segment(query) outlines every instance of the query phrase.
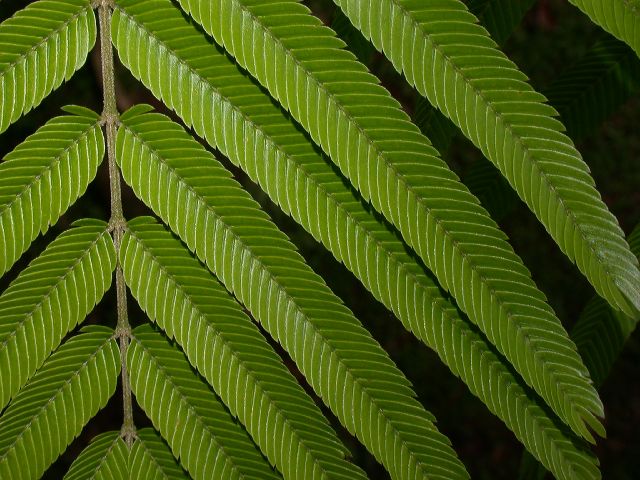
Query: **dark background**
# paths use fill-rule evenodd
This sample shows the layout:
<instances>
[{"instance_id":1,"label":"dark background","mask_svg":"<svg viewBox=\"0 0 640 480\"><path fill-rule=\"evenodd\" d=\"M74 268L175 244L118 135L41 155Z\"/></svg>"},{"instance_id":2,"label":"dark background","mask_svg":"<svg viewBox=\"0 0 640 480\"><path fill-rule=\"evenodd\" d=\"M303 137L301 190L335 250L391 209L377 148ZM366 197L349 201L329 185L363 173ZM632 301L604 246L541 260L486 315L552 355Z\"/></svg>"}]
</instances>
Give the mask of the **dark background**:
<instances>
[{"instance_id":1,"label":"dark background","mask_svg":"<svg viewBox=\"0 0 640 480\"><path fill-rule=\"evenodd\" d=\"M367 327L413 383L421 401L438 419L438 428L449 438L474 479L514 479L518 470L522 448L508 429L448 371L433 352L413 338L390 313L369 294L355 278L306 232L277 208L244 174L225 161L227 165L295 243L314 270L323 276L334 291ZM584 55L599 33L590 20L565 0L539 0L503 49L530 78L535 88L541 91L566 67ZM589 138L578 145L607 204L627 234L640 220L640 137L637 126L640 122L640 97L636 94ZM640 338L637 331L627 343L625 351L601 391L606 410L607 439L600 441L596 448L605 479L640 479L640 434L640 387L638 365L640 358ZM593 290L555 245L528 209L521 202L501 224L516 250L530 269L535 280L567 328L573 325ZM60 107L71 103L86 106L100 112L102 103L99 70L99 50L96 46L87 63L78 73L38 107L0 136L0 158L50 118L60 114ZM31 249L0 282L2 290L49 242L78 218L89 217L108 219L109 192L108 175L104 161L96 179L86 193L48 233L36 241ZM46 474L44 478L61 478L72 461L92 437L106 430L119 429L121 422L121 402L119 390L105 410L98 415ZM411 115L414 111L416 94L381 55L375 55L370 67ZM118 65L118 100L121 111L139 102L151 103L161 110L161 105ZM459 136L445 158L461 177L481 155L466 139ZM372 479L389 478L383 468L332 418L335 427L354 454L354 460L365 469ZM88 318L91 323L115 324L115 294L111 290ZM308 0L307 4L327 23L331 23L335 8L329 0ZM125 187L124 204L128 218L148 212ZM3 1L0 5L0 21L28 3ZM132 324L144 322L144 315L131 299L129 303ZM142 412L136 411L137 427L149 425ZM284 352L280 351L290 368L295 368Z\"/></svg>"}]
</instances>

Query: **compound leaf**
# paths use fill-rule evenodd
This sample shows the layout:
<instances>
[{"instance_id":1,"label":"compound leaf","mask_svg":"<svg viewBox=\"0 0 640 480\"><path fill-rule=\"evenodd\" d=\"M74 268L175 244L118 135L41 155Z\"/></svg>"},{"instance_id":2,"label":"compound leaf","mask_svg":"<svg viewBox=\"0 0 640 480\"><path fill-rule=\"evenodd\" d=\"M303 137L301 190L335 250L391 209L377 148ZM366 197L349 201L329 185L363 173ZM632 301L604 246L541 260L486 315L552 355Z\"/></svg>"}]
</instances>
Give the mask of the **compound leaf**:
<instances>
[{"instance_id":1,"label":"compound leaf","mask_svg":"<svg viewBox=\"0 0 640 480\"><path fill-rule=\"evenodd\" d=\"M190 478L175 459L169 447L153 428L144 428L137 431L137 437L130 452L129 459L129 473L131 479L142 480L186 480Z\"/></svg>"},{"instance_id":2,"label":"compound leaf","mask_svg":"<svg viewBox=\"0 0 640 480\"><path fill-rule=\"evenodd\" d=\"M16 480L39 478L47 468L81 431L85 424L103 407L114 393L120 369L120 353L111 328L91 326L83 329L83 333L73 337L59 348L20 392L0 418L0 478Z\"/></svg>"},{"instance_id":3,"label":"compound leaf","mask_svg":"<svg viewBox=\"0 0 640 480\"><path fill-rule=\"evenodd\" d=\"M127 480L135 478L129 476L129 451L119 431L109 431L96 436L74 461L63 480Z\"/></svg>"},{"instance_id":4,"label":"compound leaf","mask_svg":"<svg viewBox=\"0 0 640 480\"><path fill-rule=\"evenodd\" d=\"M317 407L300 386L237 302L211 274L169 231L151 219L142 217L131 221L122 243L121 258L126 280L134 296L152 320L180 344L191 362L207 380L235 416L244 424L258 446L286 478L366 478L362 472L344 460L345 450ZM171 292L174 301L169 304L153 293L158 291Z\"/></svg>"},{"instance_id":5,"label":"compound leaf","mask_svg":"<svg viewBox=\"0 0 640 480\"><path fill-rule=\"evenodd\" d=\"M66 334L85 318L102 297L111 284L116 258L114 246L105 223L97 220L81 220L51 243L10 285L0 297L0 372L0 409L5 406L42 364L52 351L56 349Z\"/></svg>"},{"instance_id":6,"label":"compound leaf","mask_svg":"<svg viewBox=\"0 0 640 480\"><path fill-rule=\"evenodd\" d=\"M439 354L441 358L516 434L553 472L574 471L566 466L573 462L591 465L586 471L593 471L594 458L555 426L555 420L536 404L542 402L530 394L504 358L496 354L488 341L457 310L387 225L368 210L340 176L313 148L290 120L222 53L209 45L197 29L186 21L177 9L167 2L153 2L152 13L145 14L145 9L126 5L115 16L114 40L123 62L154 94L177 112L185 122L247 172L276 202L348 267L378 299L394 312L407 328ZM138 284L156 281L156 275L138 277L131 268L129 275ZM166 85L180 85L181 92L192 91L189 101ZM154 51L151 57L138 56L139 51ZM177 338L189 356L190 347ZM160 61L160 68L146 60ZM135 111L146 111L148 107L138 106ZM542 441L528 441L535 435ZM148 294L155 289L140 289ZM489 375L481 373L485 367Z\"/></svg>"},{"instance_id":7,"label":"compound leaf","mask_svg":"<svg viewBox=\"0 0 640 480\"><path fill-rule=\"evenodd\" d=\"M58 87L86 62L88 53L93 47L96 37L96 24L90 0L37 0L0 24L0 133L24 114L36 106L53 90Z\"/></svg>"},{"instance_id":8,"label":"compound leaf","mask_svg":"<svg viewBox=\"0 0 640 480\"><path fill-rule=\"evenodd\" d=\"M640 314L633 317L627 316L621 312L613 310L601 297L594 296L586 305L571 333L588 368L597 386L601 385L607 377L615 361L621 353L625 343L636 327L640 318ZM640 258L640 225L638 225L630 235L628 240L634 254Z\"/></svg>"},{"instance_id":9,"label":"compound leaf","mask_svg":"<svg viewBox=\"0 0 640 480\"><path fill-rule=\"evenodd\" d=\"M317 275L313 273L288 240L259 208L258 204L231 178L229 173L199 144L178 125L158 114L140 114L132 116L124 114L117 138L117 158L126 181L134 190L182 239L240 301L244 303L270 334L283 345L313 387L346 427L360 439L388 468L402 470L401 455L414 455L409 476L439 475L449 478L466 477L466 472L444 436L437 431L432 418L415 399L409 383L382 349ZM372 423L371 416L381 420Z\"/></svg>"},{"instance_id":10,"label":"compound leaf","mask_svg":"<svg viewBox=\"0 0 640 480\"><path fill-rule=\"evenodd\" d=\"M640 56L640 0L568 0L589 16L591 20L616 37L626 43Z\"/></svg>"},{"instance_id":11,"label":"compound leaf","mask_svg":"<svg viewBox=\"0 0 640 480\"><path fill-rule=\"evenodd\" d=\"M182 6L281 102L331 157L367 200L399 229L407 243L416 250L444 287L452 292L459 305L565 422L586 439L593 440L588 427L603 431L597 417L603 415L602 405L574 345L542 294L535 286L527 270L490 217L418 132L392 98L350 53L342 49L342 42L301 4L294 0L278 2L239 0L180 0ZM174 95L185 92L179 87Z\"/></svg>"},{"instance_id":12,"label":"compound leaf","mask_svg":"<svg viewBox=\"0 0 640 480\"><path fill-rule=\"evenodd\" d=\"M245 479L266 480L278 478L241 426L236 422L210 388L194 371L183 353L149 325L142 325L133 331L127 355L127 367L130 374L132 389L139 403L170 446L175 456L196 480L232 480Z\"/></svg>"},{"instance_id":13,"label":"compound leaf","mask_svg":"<svg viewBox=\"0 0 640 480\"><path fill-rule=\"evenodd\" d=\"M0 164L0 251L4 253L0 258L0 275L4 274L26 250L39 233L45 233L48 229L86 189L95 176L99 165L104 155L104 141L98 118L93 112L87 110L84 115L63 116L52 119L5 157Z\"/></svg>"},{"instance_id":14,"label":"compound leaf","mask_svg":"<svg viewBox=\"0 0 640 480\"><path fill-rule=\"evenodd\" d=\"M429 101L447 115L502 173L543 224L565 254L574 262L598 292L613 306L631 315L640 310L640 273L637 259L631 253L616 219L603 202L585 163L569 138L563 134L564 126L554 118L557 112L544 102L545 98L530 87L524 74L498 49L485 30L459 0L424 2L413 0L336 0L347 16L392 62ZM560 405L552 401L551 406L579 433L590 436L581 422L594 423L590 413L599 414L597 402L593 397L589 406ZM595 390L591 389L590 398L595 396Z\"/></svg>"}]
</instances>

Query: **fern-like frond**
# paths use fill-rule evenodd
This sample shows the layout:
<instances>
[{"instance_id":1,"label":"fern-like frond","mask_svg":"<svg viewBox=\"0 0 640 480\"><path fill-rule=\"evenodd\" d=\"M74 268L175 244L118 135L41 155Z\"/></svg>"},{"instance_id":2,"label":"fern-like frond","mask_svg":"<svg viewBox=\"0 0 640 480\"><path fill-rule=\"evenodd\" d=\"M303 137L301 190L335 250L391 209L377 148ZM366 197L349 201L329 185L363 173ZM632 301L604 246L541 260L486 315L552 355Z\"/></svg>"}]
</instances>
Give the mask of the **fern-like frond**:
<instances>
[{"instance_id":1,"label":"fern-like frond","mask_svg":"<svg viewBox=\"0 0 640 480\"><path fill-rule=\"evenodd\" d=\"M423 97L419 97L416 102L413 121L431 142L438 152L442 155L446 153L457 131L457 127ZM357 29L352 25L350 21L338 7L337 7L331 27L339 38L345 41L345 47L355 54L359 61L368 66L376 50L369 40Z\"/></svg>"},{"instance_id":2,"label":"fern-like frond","mask_svg":"<svg viewBox=\"0 0 640 480\"><path fill-rule=\"evenodd\" d=\"M451 290L461 306L561 417L585 438L592 438L584 422L600 430L596 416L602 416L602 406L588 378L588 373L562 326L499 229L473 197L441 160L434 156L435 151L408 120L388 93L382 89L349 52L338 48L343 44L300 4L293 0L266 7L260 2L247 6L243 0L218 0L212 3L182 0L182 4L218 39L275 95L327 150L361 191L395 225L447 288ZM214 12L229 12L223 23ZM261 40L257 42L242 42L257 35ZM265 51L256 54L255 44ZM297 77L300 81L286 80L288 76ZM323 48L306 49L309 44ZM277 68L281 65L291 65L289 69Z\"/></svg>"},{"instance_id":3,"label":"fern-like frond","mask_svg":"<svg viewBox=\"0 0 640 480\"><path fill-rule=\"evenodd\" d=\"M231 411L245 426L256 443L285 478L326 479L365 479L365 474L344 460L345 450L317 407L300 386L236 301L172 234L152 219L139 218L130 222L122 244L121 259L126 280L134 296L152 320L181 345L190 361L207 380ZM170 304L152 292L165 291L174 299ZM243 392L236 390L241 384Z\"/></svg>"},{"instance_id":4,"label":"fern-like frond","mask_svg":"<svg viewBox=\"0 0 640 480\"><path fill-rule=\"evenodd\" d=\"M1 410L36 371L69 331L82 321L98 302L110 285L116 262L115 249L105 223L97 220L81 220L55 240L17 277L0 297L0 398Z\"/></svg>"},{"instance_id":5,"label":"fern-like frond","mask_svg":"<svg viewBox=\"0 0 640 480\"><path fill-rule=\"evenodd\" d=\"M524 15L533 4L535 0L467 0L467 5L469 9L481 22L496 42L500 45L505 42L522 19ZM458 129L453 123L438 110L424 97L417 99L414 121L419 128L431 141L436 149L442 154L446 153ZM500 211L493 208L493 203L487 204L480 198L482 203L495 220L494 211ZM476 191L465 181L473 194L477 195Z\"/></svg>"},{"instance_id":6,"label":"fern-like frond","mask_svg":"<svg viewBox=\"0 0 640 480\"><path fill-rule=\"evenodd\" d=\"M105 432L95 437L76 459L65 476L63 480L177 480L190 478L175 459L170 449L153 428L145 428L137 431L135 440L130 451L125 443L120 431Z\"/></svg>"},{"instance_id":7,"label":"fern-like frond","mask_svg":"<svg viewBox=\"0 0 640 480\"><path fill-rule=\"evenodd\" d=\"M526 82L526 78L508 58L497 49L484 28L476 24L476 19L459 0L448 0L437 2L418 2L407 0L337 0L349 18L394 64L420 92L449 117L478 148L498 167L521 197L541 221L566 255L574 262L599 293L615 307L629 314L640 310L640 273L637 259L631 254L617 221L602 201L585 163L569 138L562 133L564 126L554 118L556 111L544 103L544 97L533 90Z\"/></svg>"},{"instance_id":8,"label":"fern-like frond","mask_svg":"<svg viewBox=\"0 0 640 480\"><path fill-rule=\"evenodd\" d=\"M469 9L481 22L496 42L501 45L505 42L520 23L524 15L536 1L534 0L467 0L466 3ZM414 116L414 121L419 128L432 142L434 146L441 154L445 153L458 130L456 126L424 97L420 97L416 103L416 112ZM487 205L479 198L495 220L494 211L501 213L500 209L493 209L493 203ZM476 191L464 179L473 194L477 196ZM480 167L482 171L485 167Z\"/></svg>"},{"instance_id":9,"label":"fern-like frond","mask_svg":"<svg viewBox=\"0 0 640 480\"><path fill-rule=\"evenodd\" d=\"M552 106L558 110L570 136L575 141L581 140L596 128L626 100L640 88L640 61L632 50L625 44L604 33L601 37L577 63L562 71L555 81L544 92ZM472 165L463 180L473 194L477 196L495 220L499 221L507 215L517 203L513 191L497 169L489 161L479 161ZM423 116L432 120L424 125L432 131L438 123L426 115L438 117L441 113L433 114L438 111L425 106ZM425 99L421 99L419 106L429 102Z\"/></svg>"},{"instance_id":10,"label":"fern-like frond","mask_svg":"<svg viewBox=\"0 0 640 480\"><path fill-rule=\"evenodd\" d=\"M39 478L47 468L80 432L84 426L107 402L114 392L120 369L120 355L112 330L105 327L92 326L83 328L83 332L64 343L45 363L9 406L0 419L0 478L15 480Z\"/></svg>"},{"instance_id":11,"label":"fern-like frond","mask_svg":"<svg viewBox=\"0 0 640 480\"><path fill-rule=\"evenodd\" d=\"M138 477L129 476L129 451L119 431L112 431L103 433L95 437L88 446L80 454L74 461L63 480L138 480Z\"/></svg>"},{"instance_id":12,"label":"fern-like frond","mask_svg":"<svg viewBox=\"0 0 640 480\"><path fill-rule=\"evenodd\" d=\"M136 398L155 426L166 440L176 456L195 480L216 480L247 479L264 480L280 478L262 456L245 431L233 418L207 384L193 370L185 355L161 334L155 331L148 325L143 325L132 331L132 340L128 348L127 367L130 373L131 385Z\"/></svg>"},{"instance_id":13,"label":"fern-like frond","mask_svg":"<svg viewBox=\"0 0 640 480\"><path fill-rule=\"evenodd\" d=\"M628 44L640 57L640 0L568 0L589 16L592 21L597 24L617 38Z\"/></svg>"},{"instance_id":14,"label":"fern-like frond","mask_svg":"<svg viewBox=\"0 0 640 480\"><path fill-rule=\"evenodd\" d=\"M575 341L597 387L601 386L606 379L615 361L623 349L624 344L640 321L640 317L631 318L618 311L613 310L600 296L594 296L586 305L572 331L571 336ZM546 478L547 470L530 455L525 450L521 460L518 480L542 480ZM629 236L628 241L632 251L640 259L640 223Z\"/></svg>"},{"instance_id":15,"label":"fern-like frond","mask_svg":"<svg viewBox=\"0 0 640 480\"><path fill-rule=\"evenodd\" d=\"M96 37L96 24L90 0L37 0L0 24L0 133L12 123L36 106L54 89L58 87L85 63L88 53L94 45Z\"/></svg>"},{"instance_id":16,"label":"fern-like frond","mask_svg":"<svg viewBox=\"0 0 640 480\"><path fill-rule=\"evenodd\" d=\"M640 88L640 59L627 45L603 33L599 39L576 64L564 70L544 93L554 107L558 110L570 136L576 141L583 138L597 127L636 91Z\"/></svg>"},{"instance_id":17,"label":"fern-like frond","mask_svg":"<svg viewBox=\"0 0 640 480\"><path fill-rule=\"evenodd\" d=\"M27 249L40 232L44 233L86 189L93 178L104 155L104 141L97 115L86 109L75 109L80 115L55 117L6 156L0 164L0 253L0 275L4 274Z\"/></svg>"},{"instance_id":18,"label":"fern-like frond","mask_svg":"<svg viewBox=\"0 0 640 480\"><path fill-rule=\"evenodd\" d=\"M211 48L195 27L188 24L177 10L166 2L154 2L152 10L161 20L148 22L149 16L135 14L135 18L117 12L114 40L123 61L136 76L212 145L218 148L246 171L285 211L289 213L353 272L375 296L401 319L405 327L437 352L445 363L468 384L472 392L484 401L553 472L578 471L571 463L588 465L583 469L593 472L593 457L568 439L544 410L535 405L539 400L532 396L488 342L443 296L437 285L415 261L398 238L380 221L366 210L344 181L312 147L296 128L223 54ZM160 59L161 65L150 66L133 51L153 51L152 60ZM180 96L165 85L175 85L193 92L189 102L182 101ZM138 279L131 269L131 277L137 282L156 282L155 275ZM188 355L191 347L175 333ZM532 442L527 440L534 437L545 441ZM481 368L487 368L490 374L481 373ZM459 342L451 342L452 338L463 339Z\"/></svg>"},{"instance_id":19,"label":"fern-like frond","mask_svg":"<svg viewBox=\"0 0 640 480\"><path fill-rule=\"evenodd\" d=\"M618 311L614 311L601 297L594 296L585 307L572 331L571 335L575 342L597 386L601 385L607 377L615 361L621 353L625 343L640 321L640 315L629 317ZM638 225L630 235L628 240L634 254L640 259L640 225Z\"/></svg>"},{"instance_id":20,"label":"fern-like frond","mask_svg":"<svg viewBox=\"0 0 640 480\"><path fill-rule=\"evenodd\" d=\"M165 221L252 313L291 356L314 389L350 431L398 478L432 477L465 478L467 474L446 439L433 425L433 419L415 399L410 384L381 348L319 277L313 273L293 246L261 210L256 202L239 186L213 157L178 125L158 114L123 115L117 139L117 157L125 179L139 197ZM411 458L409 470L400 458Z\"/></svg>"},{"instance_id":21,"label":"fern-like frond","mask_svg":"<svg viewBox=\"0 0 640 480\"><path fill-rule=\"evenodd\" d=\"M129 478L132 480L186 480L190 478L185 472L176 460L167 444L163 440L153 428L144 428L137 431L136 438L129 455Z\"/></svg>"}]
</instances>

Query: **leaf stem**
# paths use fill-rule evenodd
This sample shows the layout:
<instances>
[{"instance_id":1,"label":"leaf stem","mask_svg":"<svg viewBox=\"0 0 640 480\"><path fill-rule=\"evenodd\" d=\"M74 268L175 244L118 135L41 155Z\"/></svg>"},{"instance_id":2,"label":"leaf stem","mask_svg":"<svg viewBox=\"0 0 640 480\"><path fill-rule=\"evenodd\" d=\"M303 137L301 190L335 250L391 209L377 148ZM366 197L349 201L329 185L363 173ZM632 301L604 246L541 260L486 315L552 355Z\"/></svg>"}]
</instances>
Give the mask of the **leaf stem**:
<instances>
[{"instance_id":1,"label":"leaf stem","mask_svg":"<svg viewBox=\"0 0 640 480\"><path fill-rule=\"evenodd\" d=\"M119 122L116 100L113 52L111 37L111 19L113 2L109 0L103 0L98 4L100 31L101 60L104 102L102 117L106 132L107 153L110 183L111 216L109 224L112 232L116 251L119 252L122 238L126 224L123 213L121 194L121 185L120 172L115 160L115 149L116 129ZM117 322L116 333L119 339L121 362L121 379L123 399L123 423L121 433L130 449L136 436L136 431L133 419L131 387L126 362L126 357L131 335L131 329L128 319L126 291L124 276L119 261L116 270Z\"/></svg>"}]
</instances>

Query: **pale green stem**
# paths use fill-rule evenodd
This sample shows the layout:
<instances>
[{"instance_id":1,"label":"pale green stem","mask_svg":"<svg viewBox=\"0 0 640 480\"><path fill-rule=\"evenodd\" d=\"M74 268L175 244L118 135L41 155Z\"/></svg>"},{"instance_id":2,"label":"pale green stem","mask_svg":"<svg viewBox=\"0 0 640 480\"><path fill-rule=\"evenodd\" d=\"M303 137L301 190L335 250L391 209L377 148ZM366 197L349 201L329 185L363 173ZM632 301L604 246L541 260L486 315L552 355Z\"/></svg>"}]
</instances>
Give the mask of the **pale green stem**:
<instances>
[{"instance_id":1,"label":"pale green stem","mask_svg":"<svg viewBox=\"0 0 640 480\"><path fill-rule=\"evenodd\" d=\"M115 144L117 124L119 120L116 102L113 51L111 39L111 18L113 5L112 1L102 0L98 7L99 14L102 75L104 99L104 107L102 118L106 132L107 153L110 183L111 209L110 228L112 232L116 250L118 253L126 224L124 218L122 206L120 172L115 159ZM123 398L123 417L122 434L127 445L131 447L135 438L136 432L133 420L131 387L126 364L127 349L130 341L131 329L128 319L125 281L119 261L116 269L117 319L116 333L119 339L121 362L121 378Z\"/></svg>"}]
</instances>

